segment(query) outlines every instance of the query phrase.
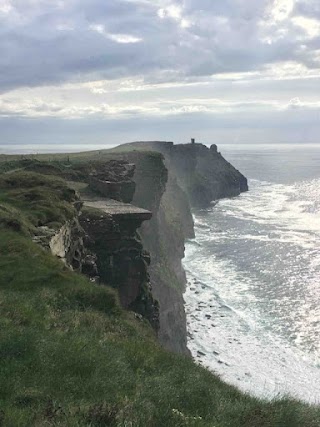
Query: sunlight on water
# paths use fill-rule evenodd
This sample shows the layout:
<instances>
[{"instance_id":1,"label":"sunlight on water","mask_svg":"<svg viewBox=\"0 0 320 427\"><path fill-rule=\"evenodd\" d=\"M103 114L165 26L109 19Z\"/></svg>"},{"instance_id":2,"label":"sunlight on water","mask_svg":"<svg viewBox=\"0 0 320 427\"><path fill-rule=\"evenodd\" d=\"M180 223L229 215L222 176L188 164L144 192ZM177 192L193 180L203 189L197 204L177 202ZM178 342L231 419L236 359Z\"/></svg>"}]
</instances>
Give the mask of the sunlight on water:
<instances>
[{"instance_id":1,"label":"sunlight on water","mask_svg":"<svg viewBox=\"0 0 320 427\"><path fill-rule=\"evenodd\" d=\"M259 396L273 397L279 394L289 394L311 402L320 401L320 342L320 179L314 179L293 184L274 184L264 181L254 180L250 181L250 191L237 198L221 200L215 207L195 213L196 239L187 244L184 264L188 275L188 286L185 296L189 335L189 347L198 361L221 375L223 379Z\"/></svg>"}]
</instances>

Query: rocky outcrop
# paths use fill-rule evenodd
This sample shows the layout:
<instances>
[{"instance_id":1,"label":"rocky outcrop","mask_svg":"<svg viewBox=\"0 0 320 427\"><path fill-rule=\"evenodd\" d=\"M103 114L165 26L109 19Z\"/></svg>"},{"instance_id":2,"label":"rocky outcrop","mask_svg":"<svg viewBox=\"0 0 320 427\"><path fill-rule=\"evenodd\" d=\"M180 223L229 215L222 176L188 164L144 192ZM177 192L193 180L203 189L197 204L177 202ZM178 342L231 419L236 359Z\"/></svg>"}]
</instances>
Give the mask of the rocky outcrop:
<instances>
[{"instance_id":1,"label":"rocky outcrop","mask_svg":"<svg viewBox=\"0 0 320 427\"><path fill-rule=\"evenodd\" d=\"M150 256L142 244L137 231L145 221L149 223L153 214L149 211L124 202L131 202L137 185L132 179L136 168L135 163L120 159L104 162L96 162L93 166L88 178L90 193L83 196L84 208L80 217L80 223L86 234L87 238L85 243L90 252L95 254L97 258L97 268L100 281L117 289L122 307L136 312L148 319L155 330L159 330L159 306L157 300L153 297L148 267L150 263Z\"/></svg>"},{"instance_id":2,"label":"rocky outcrop","mask_svg":"<svg viewBox=\"0 0 320 427\"><path fill-rule=\"evenodd\" d=\"M72 196L69 202L73 208L74 216L70 219L65 219L65 221L59 228L53 223L36 227L32 238L34 242L39 244L61 260L65 264L71 269L80 273L84 273L92 279L97 276L97 272L95 259L95 255L89 252L83 243L86 236L84 231L79 222L79 214L83 205L78 193L66 186L66 191L70 192Z\"/></svg>"},{"instance_id":3,"label":"rocky outcrop","mask_svg":"<svg viewBox=\"0 0 320 427\"><path fill-rule=\"evenodd\" d=\"M139 209L132 206L116 204L118 211L112 201L106 200L87 201L80 218L81 225L87 234L86 247L97 256L97 269L99 274L100 282L110 285L118 290L120 302L124 308L134 311L149 320L155 330L159 330L159 310L158 303L153 295L148 268L150 261L150 256L144 248L136 231L143 221L151 218L151 213L145 210Z\"/></svg>"},{"instance_id":4,"label":"rocky outcrop","mask_svg":"<svg viewBox=\"0 0 320 427\"><path fill-rule=\"evenodd\" d=\"M117 289L122 307L134 311L148 320L156 331L159 329L159 304L153 296L148 269L150 262L150 256L143 246L137 231L143 222L151 219L153 213L124 202L131 202L135 189L136 184L132 179L136 165L120 159L105 162L98 161L81 163L75 166L71 175L72 179L68 184L73 188L75 213L78 214L72 219L66 221L59 229L54 229L47 226L38 227L37 232L33 239L63 261L69 268L89 276L91 280L101 284L107 284ZM43 167L39 161L28 166L43 170L47 174L59 175L62 168L64 178L66 174L62 164L54 167ZM82 189L81 202L77 193L74 189Z\"/></svg>"},{"instance_id":5,"label":"rocky outcrop","mask_svg":"<svg viewBox=\"0 0 320 427\"><path fill-rule=\"evenodd\" d=\"M84 235L83 231L80 227L77 218L72 221L67 221L51 238L49 242L49 247L53 255L57 256L59 258L66 264L72 267L73 269L82 272L82 265L84 257L84 251L83 239Z\"/></svg>"},{"instance_id":6,"label":"rocky outcrop","mask_svg":"<svg viewBox=\"0 0 320 427\"><path fill-rule=\"evenodd\" d=\"M108 198L128 203L131 202L135 191L135 183L131 178L133 177L135 169L135 165L119 160L111 160L102 164L96 164L90 172L89 175L89 185L92 190Z\"/></svg>"}]
</instances>

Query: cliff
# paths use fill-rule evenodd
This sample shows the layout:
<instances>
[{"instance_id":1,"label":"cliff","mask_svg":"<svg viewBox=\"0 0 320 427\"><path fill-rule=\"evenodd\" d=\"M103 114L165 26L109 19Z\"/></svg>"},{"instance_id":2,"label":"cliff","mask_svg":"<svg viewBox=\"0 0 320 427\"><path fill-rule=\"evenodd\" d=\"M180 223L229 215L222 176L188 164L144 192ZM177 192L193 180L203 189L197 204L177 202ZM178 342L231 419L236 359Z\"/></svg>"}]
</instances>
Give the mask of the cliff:
<instances>
[{"instance_id":1,"label":"cliff","mask_svg":"<svg viewBox=\"0 0 320 427\"><path fill-rule=\"evenodd\" d=\"M175 427L179 426L260 427L315 427L320 425L320 409L287 399L268 402L243 394L186 357L166 351L156 340L154 316L157 312L157 305L152 296L147 268L149 257L138 235L139 225L143 224L144 239L158 255L159 278L167 285L163 290L168 296L181 294L180 285L183 275L179 261L183 253L183 234L191 231L190 216L180 219L177 209L187 209L188 199L173 176L168 175L161 154L135 152L123 156L135 159L136 171L132 178L132 163L120 158L119 162L107 164L110 160L114 162L119 154L99 153L70 156L71 160L7 162L1 166L7 173L0 174L0 426L47 426ZM176 332L179 322L173 307L179 308L179 299L174 303L164 300L169 314L159 313L168 323L173 315L171 332ZM154 215L148 209L127 204L135 187L134 197L151 207ZM110 200L106 188L118 199ZM167 334L168 343L175 338ZM171 295L170 288L178 291Z\"/></svg>"},{"instance_id":2,"label":"cliff","mask_svg":"<svg viewBox=\"0 0 320 427\"><path fill-rule=\"evenodd\" d=\"M153 294L159 302L160 308L160 325L159 338L161 343L167 348L175 352L188 354L186 323L183 295L185 289L186 279L182 265L185 239L194 237L192 207L207 207L211 201L221 198L236 196L248 189L246 178L221 156L214 144L209 148L201 144L191 144L175 145L171 142L137 142L124 145L113 151L128 161L135 163L136 169L133 179L137 185L133 200L136 205L150 210L153 214L152 220L142 225L141 232L143 243L151 255L150 275L153 286ZM150 159L150 150L159 153L161 157Z\"/></svg>"},{"instance_id":3,"label":"cliff","mask_svg":"<svg viewBox=\"0 0 320 427\"><path fill-rule=\"evenodd\" d=\"M69 165L57 167L34 161L26 164L24 168L16 168L12 171L1 176L2 199L5 203L0 206L0 225L23 232L31 237L33 241L48 250L72 270L87 275L92 282L108 285L117 289L121 305L126 309L134 311L149 321L156 332L159 328L159 311L158 302L153 298L148 267L150 260L150 254L144 249L137 231L143 222L151 219L153 213L122 201L131 201L136 184L131 180L134 170L134 165L121 161L98 162L78 165L71 171ZM65 181L61 177L71 175L76 179L80 177L81 181ZM110 199L108 195L119 199Z\"/></svg>"},{"instance_id":4,"label":"cliff","mask_svg":"<svg viewBox=\"0 0 320 427\"><path fill-rule=\"evenodd\" d=\"M201 144L174 145L170 142L142 142L123 145L113 150L67 156L65 161L53 159L49 162L26 159L17 162L11 167L48 176L55 175L66 180L72 188L80 192L81 201L77 202L77 214L56 231L45 226L39 228L33 240L40 242L75 270L87 274L92 281L106 283L118 289L120 300L123 307L137 312L149 320L158 334L159 339L163 346L177 353L188 353L186 323L183 296L186 280L182 265L185 239L194 237L192 207L205 206L217 198L234 196L247 189L246 179L218 153L214 144L210 149Z\"/></svg>"},{"instance_id":5,"label":"cliff","mask_svg":"<svg viewBox=\"0 0 320 427\"><path fill-rule=\"evenodd\" d=\"M144 249L137 231L143 221L149 220L151 216L150 212L133 206L112 200L95 200L89 199L84 202L85 207L80 217L80 223L86 234L86 248L95 255L99 283L105 283L117 290L122 307L139 314L149 321L156 332L159 328L159 310L158 303L154 297L147 267L150 263L150 254Z\"/></svg>"},{"instance_id":6,"label":"cliff","mask_svg":"<svg viewBox=\"0 0 320 427\"><path fill-rule=\"evenodd\" d=\"M218 151L215 143L209 147L199 143L183 144L174 145L172 142L160 141L127 143L127 147L139 150L153 150L162 153L165 158L167 166L171 174L177 178L179 185L187 195L192 207L207 207L212 201L227 197L233 197L248 190L247 179L227 161L223 157Z\"/></svg>"},{"instance_id":7,"label":"cliff","mask_svg":"<svg viewBox=\"0 0 320 427\"><path fill-rule=\"evenodd\" d=\"M134 204L149 210L153 213L152 219L142 225L140 232L143 244L151 256L151 263L149 269L153 291L153 295L159 303L160 313L160 318L159 340L166 348L179 353L187 353L187 336L183 297L185 278L181 263L184 253L184 247L185 231L190 237L193 233L193 221L186 196L182 190L177 184L176 180L165 166L163 156L144 152L142 153L126 153L125 158L135 163L136 171L133 178L136 184L136 190L133 200ZM186 218L185 222L181 218Z\"/></svg>"}]
</instances>

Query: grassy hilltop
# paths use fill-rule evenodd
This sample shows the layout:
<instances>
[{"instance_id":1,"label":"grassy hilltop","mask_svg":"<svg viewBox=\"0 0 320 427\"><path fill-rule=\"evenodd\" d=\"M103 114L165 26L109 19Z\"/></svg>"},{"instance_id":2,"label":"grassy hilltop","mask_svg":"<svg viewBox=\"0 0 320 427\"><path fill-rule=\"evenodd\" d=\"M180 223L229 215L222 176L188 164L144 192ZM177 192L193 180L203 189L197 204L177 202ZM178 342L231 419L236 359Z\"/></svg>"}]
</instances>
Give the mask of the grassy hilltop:
<instances>
[{"instance_id":1,"label":"grassy hilltop","mask_svg":"<svg viewBox=\"0 0 320 427\"><path fill-rule=\"evenodd\" d=\"M95 285L86 278L69 270L64 264L31 240L36 228L44 225L57 230L67 219L75 215L74 193L63 179L34 172L21 170L21 164L13 161L2 163L2 169L8 172L0 174L0 427L57 426L180 427L184 426L219 427L318 427L320 423L320 409L288 399L271 402L265 402L241 393L187 358L169 353L160 347L149 324L121 308L114 290L106 286Z\"/></svg>"}]
</instances>

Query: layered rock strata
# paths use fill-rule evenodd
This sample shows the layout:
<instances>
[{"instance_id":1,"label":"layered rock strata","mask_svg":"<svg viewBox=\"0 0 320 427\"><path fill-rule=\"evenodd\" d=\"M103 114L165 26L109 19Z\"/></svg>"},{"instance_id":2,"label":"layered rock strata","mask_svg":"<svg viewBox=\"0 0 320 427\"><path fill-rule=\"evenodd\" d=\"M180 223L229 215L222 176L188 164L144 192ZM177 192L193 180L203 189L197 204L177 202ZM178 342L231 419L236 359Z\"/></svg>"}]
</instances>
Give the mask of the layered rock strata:
<instances>
[{"instance_id":1,"label":"layered rock strata","mask_svg":"<svg viewBox=\"0 0 320 427\"><path fill-rule=\"evenodd\" d=\"M123 307L136 312L148 319L155 330L159 330L159 306L153 295L148 268L150 261L150 254L144 249L137 231L143 221L150 220L152 215L150 211L109 199L102 200L86 200L80 222L87 235L86 247L97 256L97 267L101 283L106 283L118 290L120 301Z\"/></svg>"},{"instance_id":2,"label":"layered rock strata","mask_svg":"<svg viewBox=\"0 0 320 427\"><path fill-rule=\"evenodd\" d=\"M87 162L79 164L75 168L66 170L54 166L43 165L39 162L27 167L34 167L48 174L71 176L74 181L69 181L70 186L81 190L81 202L78 195L75 202L77 215L57 230L44 226L39 228L34 240L53 253L72 269L89 276L91 280L98 283L110 285L118 290L120 302L124 308L134 311L148 320L157 332L159 328L159 306L157 300L153 297L148 268L150 261L150 256L143 246L137 231L144 221L149 221L152 216L151 212L124 202L131 202L136 186L132 179L135 169L135 165L120 159L103 162Z\"/></svg>"}]
</instances>

